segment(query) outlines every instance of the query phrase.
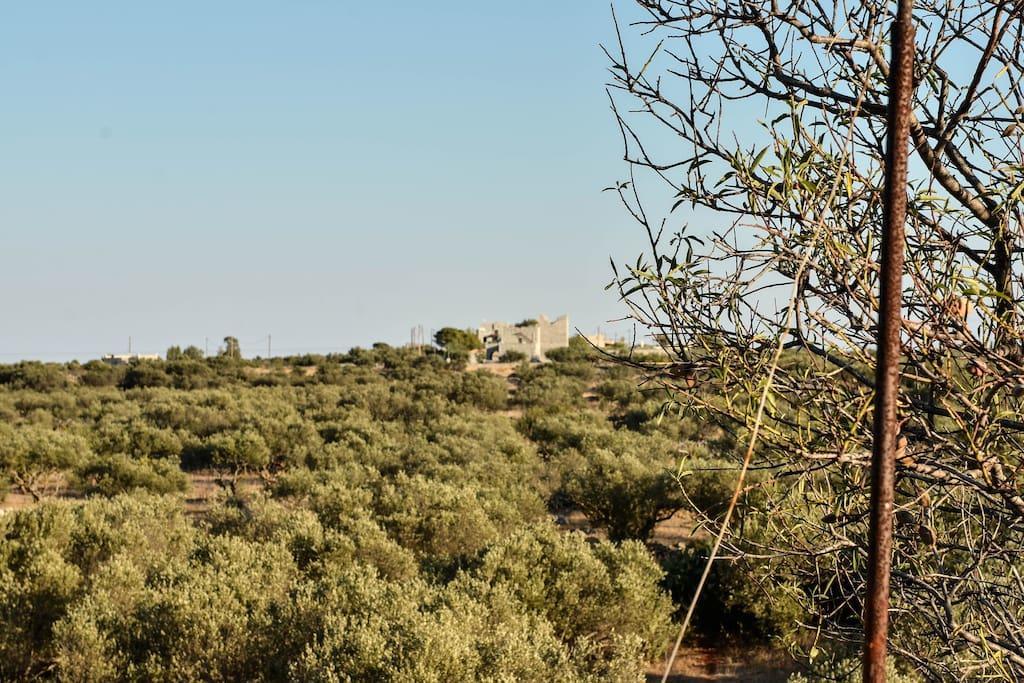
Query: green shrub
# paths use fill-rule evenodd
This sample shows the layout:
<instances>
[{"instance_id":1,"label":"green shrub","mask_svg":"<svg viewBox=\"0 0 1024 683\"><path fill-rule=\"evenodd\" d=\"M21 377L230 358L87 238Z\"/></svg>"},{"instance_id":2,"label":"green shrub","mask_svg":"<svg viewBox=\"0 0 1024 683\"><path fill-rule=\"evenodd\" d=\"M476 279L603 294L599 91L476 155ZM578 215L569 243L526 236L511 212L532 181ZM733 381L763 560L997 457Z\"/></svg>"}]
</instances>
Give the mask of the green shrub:
<instances>
[{"instance_id":1,"label":"green shrub","mask_svg":"<svg viewBox=\"0 0 1024 683\"><path fill-rule=\"evenodd\" d=\"M490 549L472 576L492 586L505 589L533 613L542 615L553 624L557 633L570 644L588 642L597 646L597 655L614 658L619 647L628 650L640 642L642 656L650 657L659 652L670 630L671 601L659 586L663 573L643 545L632 541L616 545L606 542L591 545L581 533L562 533L548 522L519 530Z\"/></svg>"},{"instance_id":2,"label":"green shrub","mask_svg":"<svg viewBox=\"0 0 1024 683\"><path fill-rule=\"evenodd\" d=\"M136 490L143 490L158 494L184 492L188 487L187 477L180 469L176 460L143 458L134 458L121 454L97 457L75 471L75 480L78 488L87 495L99 494L108 497Z\"/></svg>"},{"instance_id":3,"label":"green shrub","mask_svg":"<svg viewBox=\"0 0 1024 683\"><path fill-rule=\"evenodd\" d=\"M663 466L632 453L597 448L589 450L584 454L567 454L561 465L566 471L563 477L563 490L580 508L592 523L605 527L611 540L637 539L646 541L658 522L669 517L684 504L681 492L673 474Z\"/></svg>"},{"instance_id":4,"label":"green shrub","mask_svg":"<svg viewBox=\"0 0 1024 683\"><path fill-rule=\"evenodd\" d=\"M135 457L178 458L184 449L180 438L173 430L154 426L144 419L134 418L127 422L104 418L97 423L92 434L92 447L99 454L127 453Z\"/></svg>"},{"instance_id":5,"label":"green shrub","mask_svg":"<svg viewBox=\"0 0 1024 683\"><path fill-rule=\"evenodd\" d=\"M591 361L570 361L555 363L549 366L554 374L561 376L575 378L585 383L589 383L597 376L598 372L597 368Z\"/></svg>"},{"instance_id":6,"label":"green shrub","mask_svg":"<svg viewBox=\"0 0 1024 683\"><path fill-rule=\"evenodd\" d=\"M583 382L577 379L544 372L534 374L521 380L514 397L516 403L526 408L539 412L548 412L552 413L567 410L574 410L584 407L583 393L585 386Z\"/></svg>"},{"instance_id":7,"label":"green shrub","mask_svg":"<svg viewBox=\"0 0 1024 683\"><path fill-rule=\"evenodd\" d=\"M40 506L0 517L0 680L47 678L78 680L497 680L560 681L639 680L650 657L660 650L672 608L657 563L639 542L593 543L545 522L553 498L570 499L614 539L645 538L655 520L680 505L681 490L669 473L683 444L694 465L681 482L698 507L716 516L732 475L710 473L711 453L702 425L674 421L675 428L655 424L653 402L635 402L628 375L594 364L577 340L564 360L518 367L514 403L526 410L518 423L509 419L509 382L488 372L457 372L440 352L424 354L384 345L339 355L256 364L226 356L204 360L182 353L166 363L138 363L108 375L108 365L55 366L71 384L14 380L0 387L0 465L8 478L58 486L71 471L87 500ZM212 467L235 474L258 471L268 486L262 493L243 486L204 502L202 514L185 518L181 461L186 468ZM54 374L34 367L3 370L3 378ZM583 392L595 381L605 402L587 401ZM624 414L642 409L633 425Z\"/></svg>"},{"instance_id":8,"label":"green shrub","mask_svg":"<svg viewBox=\"0 0 1024 683\"><path fill-rule=\"evenodd\" d=\"M169 384L178 389L190 390L204 388L217 385L219 381L216 375L209 365L200 360L186 358L183 353L180 358L173 361L169 358L164 368L165 372L169 379ZM162 384L154 384L149 386L165 386Z\"/></svg>"},{"instance_id":9,"label":"green shrub","mask_svg":"<svg viewBox=\"0 0 1024 683\"><path fill-rule=\"evenodd\" d=\"M129 366L122 379L120 385L122 389L131 389L157 387L164 387L171 384L171 380L165 371L162 363L147 361L134 362Z\"/></svg>"},{"instance_id":10,"label":"green shrub","mask_svg":"<svg viewBox=\"0 0 1024 683\"><path fill-rule=\"evenodd\" d=\"M59 625L76 605L86 600L87 592L96 590L96 574L113 562L131 565L136 573L158 577L161 568L185 555L193 545L193 533L176 500L140 495L94 500L81 504L50 500L33 508L0 516L0 680L27 680L49 674L67 651L78 645L67 638ZM79 673L74 668L57 669L57 677L78 680L102 680L111 670L110 658L104 653ZM99 603L114 615L125 601L116 599ZM131 590L121 581L113 581L115 597ZM84 652L95 652L96 636L91 643L81 643Z\"/></svg>"},{"instance_id":11,"label":"green shrub","mask_svg":"<svg viewBox=\"0 0 1024 683\"><path fill-rule=\"evenodd\" d=\"M767 561L749 560L731 560L718 558L712 567L693 617L694 631L713 640L734 639L741 643L764 642L794 634L802 613L797 600L795 587L784 582L784 572L778 571ZM664 583L682 613L689 606L694 590L705 567L711 546L710 540L694 541L684 549L670 551L661 563L666 573Z\"/></svg>"},{"instance_id":12,"label":"green shrub","mask_svg":"<svg viewBox=\"0 0 1024 683\"><path fill-rule=\"evenodd\" d=\"M636 380L628 379L610 379L599 383L594 387L594 392L603 399L610 402L615 403L622 407L628 406L632 404L643 402L644 398L638 389Z\"/></svg>"},{"instance_id":13,"label":"green shrub","mask_svg":"<svg viewBox=\"0 0 1024 683\"><path fill-rule=\"evenodd\" d=\"M504 380L486 371L476 371L456 374L457 383L447 392L447 398L457 404L475 407L479 409L496 411L506 409L508 402L508 388Z\"/></svg>"},{"instance_id":14,"label":"green shrub","mask_svg":"<svg viewBox=\"0 0 1024 683\"><path fill-rule=\"evenodd\" d=\"M262 436L254 429L233 429L211 435L204 440L200 451L204 460L196 464L203 464L237 473L246 471L259 470L269 466L271 459L271 452Z\"/></svg>"},{"instance_id":15,"label":"green shrub","mask_svg":"<svg viewBox=\"0 0 1024 683\"><path fill-rule=\"evenodd\" d=\"M374 495L372 489L379 481L380 475L369 468L353 465L328 472L294 471L280 478L275 486L274 495L282 499L288 499L302 505L314 513L325 531L325 537L331 539L331 551L320 554L318 563L334 566L347 566L358 563L374 567L382 576L393 579L406 579L418 574L418 562L413 552L397 544L378 523L372 510Z\"/></svg>"},{"instance_id":16,"label":"green shrub","mask_svg":"<svg viewBox=\"0 0 1024 683\"><path fill-rule=\"evenodd\" d=\"M209 681L282 679L295 637L280 629L278 615L287 610L298 572L285 548L271 544L250 543L239 538L201 536L190 554L167 564L158 575L146 575L126 559L116 558L93 575L89 599L74 604L53 630L59 676L99 680L112 675L118 679Z\"/></svg>"},{"instance_id":17,"label":"green shrub","mask_svg":"<svg viewBox=\"0 0 1024 683\"><path fill-rule=\"evenodd\" d=\"M550 360L559 363L581 362L591 360L597 356L597 353L587 340L582 337L576 335L570 338L568 346L563 348L553 349L546 353L546 357Z\"/></svg>"},{"instance_id":18,"label":"green shrub","mask_svg":"<svg viewBox=\"0 0 1024 683\"><path fill-rule=\"evenodd\" d=\"M82 368L81 374L79 375L81 383L86 386L95 387L109 387L118 386L123 380L126 368L113 366L102 361L94 360L86 363Z\"/></svg>"},{"instance_id":19,"label":"green shrub","mask_svg":"<svg viewBox=\"0 0 1024 683\"><path fill-rule=\"evenodd\" d=\"M382 524L399 544L420 556L442 564L446 564L472 555L497 538L498 529L479 499L476 491L471 486L450 484L418 475L410 477L400 473L393 482L383 485L376 507Z\"/></svg>"},{"instance_id":20,"label":"green shrub","mask_svg":"<svg viewBox=\"0 0 1024 683\"><path fill-rule=\"evenodd\" d=\"M584 672L575 667L570 649L560 641L548 621L523 612L521 606L511 599L481 599L462 590L439 590L419 581L396 583L385 581L365 571L351 570L321 582L298 597L298 628L314 636L290 669L292 680L315 681L365 680L434 682L487 680L530 681L574 681L583 679Z\"/></svg>"},{"instance_id":21,"label":"green shrub","mask_svg":"<svg viewBox=\"0 0 1024 683\"><path fill-rule=\"evenodd\" d=\"M35 361L25 361L14 365L0 366L0 384L16 389L28 389L36 391L51 391L69 386L70 382L70 374L64 366L53 363L43 363Z\"/></svg>"},{"instance_id":22,"label":"green shrub","mask_svg":"<svg viewBox=\"0 0 1024 683\"><path fill-rule=\"evenodd\" d=\"M15 428L0 422L0 474L37 499L47 494L45 480L73 468L89 458L91 453L85 440L77 435L40 427L25 425Z\"/></svg>"}]
</instances>

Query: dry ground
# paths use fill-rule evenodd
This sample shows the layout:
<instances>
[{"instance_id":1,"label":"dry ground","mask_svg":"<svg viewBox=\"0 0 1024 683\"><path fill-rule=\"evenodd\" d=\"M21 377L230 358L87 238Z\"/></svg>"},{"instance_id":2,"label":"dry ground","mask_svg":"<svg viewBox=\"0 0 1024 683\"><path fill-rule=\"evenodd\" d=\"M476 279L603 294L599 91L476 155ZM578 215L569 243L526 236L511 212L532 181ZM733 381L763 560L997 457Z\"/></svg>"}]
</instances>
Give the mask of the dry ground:
<instances>
[{"instance_id":1,"label":"dry ground","mask_svg":"<svg viewBox=\"0 0 1024 683\"><path fill-rule=\"evenodd\" d=\"M681 649L668 680L674 683L783 683L798 668L791 659L784 654L763 648L751 648L729 647L723 648L701 647L689 647ZM650 665L647 672L647 683L658 683L664 672L664 662Z\"/></svg>"}]
</instances>

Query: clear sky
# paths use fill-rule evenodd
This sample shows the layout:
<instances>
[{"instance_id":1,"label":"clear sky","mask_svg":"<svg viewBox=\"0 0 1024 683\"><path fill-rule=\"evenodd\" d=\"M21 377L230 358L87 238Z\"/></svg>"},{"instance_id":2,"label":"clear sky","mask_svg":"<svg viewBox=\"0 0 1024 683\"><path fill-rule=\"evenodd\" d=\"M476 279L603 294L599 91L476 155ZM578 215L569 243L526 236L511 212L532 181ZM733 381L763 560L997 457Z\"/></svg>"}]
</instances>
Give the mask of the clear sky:
<instances>
[{"instance_id":1,"label":"clear sky","mask_svg":"<svg viewBox=\"0 0 1024 683\"><path fill-rule=\"evenodd\" d=\"M643 250L642 236L604 187L624 175L620 145L604 91L606 59L597 45L613 38L609 4L596 0L521 0L517 2L304 0L147 3L103 1L6 3L0 27L0 229L4 238L0 271L0 363L24 358L85 359L125 348L130 334L137 352L162 352L171 343L215 346L228 333L240 338L245 355L263 353L270 332L276 353L335 350L380 341L405 343L414 324L427 328L566 313L586 332L625 312L603 287L612 278L607 259L629 260Z\"/></svg>"}]
</instances>

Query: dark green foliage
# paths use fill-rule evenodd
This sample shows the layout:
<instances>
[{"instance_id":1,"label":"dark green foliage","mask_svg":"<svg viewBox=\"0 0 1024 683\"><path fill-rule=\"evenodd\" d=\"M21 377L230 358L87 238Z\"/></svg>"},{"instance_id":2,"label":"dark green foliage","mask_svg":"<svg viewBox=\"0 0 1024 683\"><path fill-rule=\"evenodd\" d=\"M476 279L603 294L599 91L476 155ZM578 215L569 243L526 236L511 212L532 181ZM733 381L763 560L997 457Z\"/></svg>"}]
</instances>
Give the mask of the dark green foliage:
<instances>
[{"instance_id":1,"label":"dark green foliage","mask_svg":"<svg viewBox=\"0 0 1024 683\"><path fill-rule=\"evenodd\" d=\"M509 363L519 363L528 360L528 356L525 353L513 350L507 350L498 357L498 362Z\"/></svg>"},{"instance_id":2,"label":"dark green foliage","mask_svg":"<svg viewBox=\"0 0 1024 683\"><path fill-rule=\"evenodd\" d=\"M584 361L568 361L552 364L551 371L556 375L575 378L583 382L588 383L594 379L597 374L597 370L592 362Z\"/></svg>"},{"instance_id":3,"label":"dark green foliage","mask_svg":"<svg viewBox=\"0 0 1024 683\"><path fill-rule=\"evenodd\" d=\"M96 360L92 360L83 365L79 376L79 380L84 386L99 387L110 387L120 385L123 380L126 370L126 368L111 365L102 361Z\"/></svg>"},{"instance_id":4,"label":"dark green foliage","mask_svg":"<svg viewBox=\"0 0 1024 683\"><path fill-rule=\"evenodd\" d=\"M436 344L450 353L461 354L474 350L482 348L482 343L476 334L472 331L449 327L445 327L436 332L434 339Z\"/></svg>"},{"instance_id":5,"label":"dark green foliage","mask_svg":"<svg viewBox=\"0 0 1024 683\"><path fill-rule=\"evenodd\" d=\"M203 350L194 345L190 345L183 350L182 354L182 358L186 360L202 360L205 355Z\"/></svg>"},{"instance_id":6,"label":"dark green foliage","mask_svg":"<svg viewBox=\"0 0 1024 683\"><path fill-rule=\"evenodd\" d=\"M649 459L635 452L618 453L609 449L595 448L584 454L571 454L564 457L563 489L570 499L596 523L606 527L609 537L614 540L636 539L647 540L657 523L667 518L685 505L679 487L672 474L667 468L669 458L662 457L663 464L659 464L656 458Z\"/></svg>"},{"instance_id":7,"label":"dark green foliage","mask_svg":"<svg viewBox=\"0 0 1024 683\"><path fill-rule=\"evenodd\" d=\"M446 393L449 400L459 404L473 406L487 410L501 410L506 408L508 403L508 388L505 381L485 371L479 371L471 373L452 373L451 386Z\"/></svg>"},{"instance_id":8,"label":"dark green foliage","mask_svg":"<svg viewBox=\"0 0 1024 683\"><path fill-rule=\"evenodd\" d=\"M232 336L228 336L223 339L224 346L221 351L220 356L227 359L234 360L240 360L242 356L239 342L237 338Z\"/></svg>"},{"instance_id":9,"label":"dark green foliage","mask_svg":"<svg viewBox=\"0 0 1024 683\"><path fill-rule=\"evenodd\" d=\"M167 362L163 368L169 379L169 384L178 389L190 390L219 385L219 379L210 366L199 360L191 359L182 354L181 358L176 360ZM163 384L156 384L150 386L166 386Z\"/></svg>"},{"instance_id":10,"label":"dark green foliage","mask_svg":"<svg viewBox=\"0 0 1024 683\"><path fill-rule=\"evenodd\" d=\"M781 574L766 562L754 560L720 560L713 565L694 616L694 627L704 636L711 639L736 638L742 642L763 641L793 635L801 612L794 589L777 580ZM662 562L666 573L664 585L671 593L676 604L684 609L692 599L694 589L704 569L710 549L710 541L699 541L684 549L670 551Z\"/></svg>"},{"instance_id":11,"label":"dark green foliage","mask_svg":"<svg viewBox=\"0 0 1024 683\"><path fill-rule=\"evenodd\" d=\"M183 447L179 435L172 429L158 427L139 416L133 416L126 420L120 420L111 414L100 419L91 435L93 448L98 453L104 454L127 453L134 457L151 458L177 458L182 452Z\"/></svg>"},{"instance_id":12,"label":"dark green foliage","mask_svg":"<svg viewBox=\"0 0 1024 683\"><path fill-rule=\"evenodd\" d=\"M171 381L164 369L164 363L150 361L132 362L120 383L121 388L126 389L161 387L168 386Z\"/></svg>"},{"instance_id":13,"label":"dark green foliage","mask_svg":"<svg viewBox=\"0 0 1024 683\"><path fill-rule=\"evenodd\" d=\"M208 465L234 472L239 472L263 469L270 464L271 452L265 440L258 431L250 429L232 429L211 435L202 442L201 449Z\"/></svg>"},{"instance_id":14,"label":"dark green foliage","mask_svg":"<svg viewBox=\"0 0 1024 683\"><path fill-rule=\"evenodd\" d=\"M658 435L645 435L613 428L605 421L592 415L588 421L568 414L548 417L529 417L520 425L552 461L561 479L562 492L594 522L606 528L611 539L620 540L632 538L646 540L657 522L685 506L685 498L672 470L677 458L676 444Z\"/></svg>"}]
</instances>

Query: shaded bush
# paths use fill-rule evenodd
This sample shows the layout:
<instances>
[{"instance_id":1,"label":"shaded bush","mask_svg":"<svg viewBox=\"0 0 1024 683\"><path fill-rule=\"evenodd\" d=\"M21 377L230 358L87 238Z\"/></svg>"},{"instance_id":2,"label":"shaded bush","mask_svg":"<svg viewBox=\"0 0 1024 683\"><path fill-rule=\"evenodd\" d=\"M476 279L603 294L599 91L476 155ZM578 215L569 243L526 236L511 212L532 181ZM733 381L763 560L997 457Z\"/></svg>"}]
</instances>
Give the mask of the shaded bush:
<instances>
[{"instance_id":1,"label":"shaded bush","mask_svg":"<svg viewBox=\"0 0 1024 683\"><path fill-rule=\"evenodd\" d=\"M79 376L79 380L83 385L93 387L110 387L120 385L123 380L127 368L114 366L98 360L92 360L83 365Z\"/></svg>"},{"instance_id":2,"label":"shaded bush","mask_svg":"<svg viewBox=\"0 0 1024 683\"><path fill-rule=\"evenodd\" d=\"M713 564L693 618L694 629L703 636L717 642L724 638L733 638L745 644L756 641L766 642L774 638L792 635L803 612L796 598L796 587L784 583L785 572L776 572L767 561L726 560L720 558ZM694 542L684 549L670 551L662 562L665 572L664 585L671 593L681 612L689 606L694 590L705 567L710 550L711 540Z\"/></svg>"},{"instance_id":3,"label":"shaded bush","mask_svg":"<svg viewBox=\"0 0 1024 683\"><path fill-rule=\"evenodd\" d=\"M171 385L171 379L164 370L162 363L144 361L132 363L125 372L120 384L121 388L126 389L157 387L163 387Z\"/></svg>"}]
</instances>

